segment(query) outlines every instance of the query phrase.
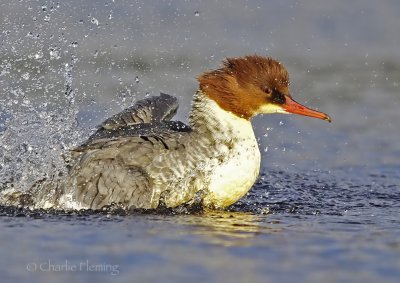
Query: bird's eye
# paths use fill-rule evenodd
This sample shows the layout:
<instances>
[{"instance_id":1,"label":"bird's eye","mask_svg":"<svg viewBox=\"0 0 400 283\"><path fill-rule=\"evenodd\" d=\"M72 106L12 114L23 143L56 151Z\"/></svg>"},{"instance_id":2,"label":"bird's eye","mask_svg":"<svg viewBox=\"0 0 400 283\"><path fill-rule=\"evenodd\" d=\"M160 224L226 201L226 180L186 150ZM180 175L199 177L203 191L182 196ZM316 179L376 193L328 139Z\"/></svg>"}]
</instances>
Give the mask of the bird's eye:
<instances>
[{"instance_id":1,"label":"bird's eye","mask_svg":"<svg viewBox=\"0 0 400 283\"><path fill-rule=\"evenodd\" d=\"M275 92L272 98L272 102L276 104L284 104L286 102L286 98L285 97L282 93L276 92Z\"/></svg>"},{"instance_id":2,"label":"bird's eye","mask_svg":"<svg viewBox=\"0 0 400 283\"><path fill-rule=\"evenodd\" d=\"M264 87L266 88L263 88L263 90L266 94L271 95L272 93L272 89L268 87Z\"/></svg>"}]
</instances>

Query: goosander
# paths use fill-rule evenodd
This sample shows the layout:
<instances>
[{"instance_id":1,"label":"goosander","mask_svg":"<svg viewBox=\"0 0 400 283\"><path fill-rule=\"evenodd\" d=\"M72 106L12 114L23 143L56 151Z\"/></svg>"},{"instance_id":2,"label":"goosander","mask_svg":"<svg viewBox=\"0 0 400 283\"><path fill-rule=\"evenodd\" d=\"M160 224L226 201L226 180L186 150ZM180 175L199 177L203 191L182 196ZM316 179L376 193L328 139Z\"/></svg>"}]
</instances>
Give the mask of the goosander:
<instances>
[{"instance_id":1,"label":"goosander","mask_svg":"<svg viewBox=\"0 0 400 283\"><path fill-rule=\"evenodd\" d=\"M65 184L53 192L51 207L63 209L97 209L114 204L126 209L133 208L155 209L161 206L172 208L182 205L200 204L206 208L223 209L235 203L249 191L258 177L260 168L260 150L251 123L251 118L259 114L268 114L277 113L288 114L293 113L331 121L328 115L308 108L296 102L289 93L289 74L281 63L269 57L254 55L237 58L226 58L219 69L205 72L198 77L199 87L193 98L189 118L189 125L171 119L178 107L177 99L166 94L142 100L133 106L106 120L90 138L87 142L71 151L70 160L71 167Z\"/></svg>"}]
</instances>

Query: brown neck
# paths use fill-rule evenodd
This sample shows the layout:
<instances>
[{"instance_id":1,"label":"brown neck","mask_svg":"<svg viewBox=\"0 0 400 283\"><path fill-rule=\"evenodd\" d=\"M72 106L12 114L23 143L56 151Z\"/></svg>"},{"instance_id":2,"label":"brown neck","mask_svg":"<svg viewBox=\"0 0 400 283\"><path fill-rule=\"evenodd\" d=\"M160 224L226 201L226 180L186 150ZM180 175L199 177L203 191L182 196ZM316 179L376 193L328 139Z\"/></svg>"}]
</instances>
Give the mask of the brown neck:
<instances>
[{"instance_id":1,"label":"brown neck","mask_svg":"<svg viewBox=\"0 0 400 283\"><path fill-rule=\"evenodd\" d=\"M196 93L193 98L192 104L192 108L190 112L189 120L189 124L192 129L197 132L208 134L209 131L214 133L228 131L236 131L235 126L230 121L236 120L251 125L248 119L243 118L230 111L224 109L215 101L199 89ZM222 135L226 136L226 132Z\"/></svg>"},{"instance_id":2,"label":"brown neck","mask_svg":"<svg viewBox=\"0 0 400 283\"><path fill-rule=\"evenodd\" d=\"M200 84L200 90L208 97L213 100L223 109L232 113L241 118L248 120L254 115L258 108L260 102L256 97L252 96L247 92L252 92L251 87L244 90L236 81L234 77L228 76L223 76L220 74L212 74L203 76L199 78Z\"/></svg>"}]
</instances>

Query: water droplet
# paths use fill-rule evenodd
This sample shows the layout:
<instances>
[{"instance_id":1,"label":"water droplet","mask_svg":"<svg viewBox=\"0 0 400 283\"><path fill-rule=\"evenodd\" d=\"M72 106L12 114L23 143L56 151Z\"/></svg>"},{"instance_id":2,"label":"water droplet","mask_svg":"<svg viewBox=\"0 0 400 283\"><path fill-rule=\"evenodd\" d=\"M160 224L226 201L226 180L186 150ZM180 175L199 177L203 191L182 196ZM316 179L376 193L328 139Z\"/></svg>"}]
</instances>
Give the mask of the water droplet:
<instances>
[{"instance_id":1,"label":"water droplet","mask_svg":"<svg viewBox=\"0 0 400 283\"><path fill-rule=\"evenodd\" d=\"M264 152L267 152L269 148L268 147L267 145L264 149Z\"/></svg>"},{"instance_id":2,"label":"water droplet","mask_svg":"<svg viewBox=\"0 0 400 283\"><path fill-rule=\"evenodd\" d=\"M61 52L60 48L56 47L50 47L49 50L50 60L56 60L61 58Z\"/></svg>"},{"instance_id":3,"label":"water droplet","mask_svg":"<svg viewBox=\"0 0 400 283\"><path fill-rule=\"evenodd\" d=\"M46 22L49 22L51 18L50 19L50 15L46 15L44 18L45 23Z\"/></svg>"},{"instance_id":4,"label":"water droplet","mask_svg":"<svg viewBox=\"0 0 400 283\"><path fill-rule=\"evenodd\" d=\"M72 65L73 65L78 62L79 59L77 59L79 58L74 55L71 56L71 61Z\"/></svg>"},{"instance_id":5,"label":"water droplet","mask_svg":"<svg viewBox=\"0 0 400 283\"><path fill-rule=\"evenodd\" d=\"M91 19L91 23L96 25L97 27L99 24L99 22L96 18L92 17Z\"/></svg>"},{"instance_id":6,"label":"water droplet","mask_svg":"<svg viewBox=\"0 0 400 283\"><path fill-rule=\"evenodd\" d=\"M31 105L29 104L31 103L29 99L23 99L22 104L25 106Z\"/></svg>"},{"instance_id":7,"label":"water droplet","mask_svg":"<svg viewBox=\"0 0 400 283\"><path fill-rule=\"evenodd\" d=\"M24 73L22 76L23 79L28 80L30 78L30 74L27 72L28 73Z\"/></svg>"},{"instance_id":8,"label":"water droplet","mask_svg":"<svg viewBox=\"0 0 400 283\"><path fill-rule=\"evenodd\" d=\"M38 52L38 53L34 55L35 59L41 59L43 57L43 53L42 52Z\"/></svg>"},{"instance_id":9,"label":"water droplet","mask_svg":"<svg viewBox=\"0 0 400 283\"><path fill-rule=\"evenodd\" d=\"M74 42L71 42L70 46L73 46L71 47L76 48L78 46L78 42L76 41L72 41Z\"/></svg>"},{"instance_id":10,"label":"water droplet","mask_svg":"<svg viewBox=\"0 0 400 283\"><path fill-rule=\"evenodd\" d=\"M286 150L285 146L282 150L284 153Z\"/></svg>"},{"instance_id":11,"label":"water droplet","mask_svg":"<svg viewBox=\"0 0 400 283\"><path fill-rule=\"evenodd\" d=\"M194 14L195 16L199 16L200 15L199 11L195 11Z\"/></svg>"},{"instance_id":12,"label":"water droplet","mask_svg":"<svg viewBox=\"0 0 400 283\"><path fill-rule=\"evenodd\" d=\"M284 123L285 122L281 121L279 123L280 126L284 125Z\"/></svg>"},{"instance_id":13,"label":"water droplet","mask_svg":"<svg viewBox=\"0 0 400 283\"><path fill-rule=\"evenodd\" d=\"M150 96L150 93L148 92L146 92L145 96L146 98Z\"/></svg>"},{"instance_id":14,"label":"water droplet","mask_svg":"<svg viewBox=\"0 0 400 283\"><path fill-rule=\"evenodd\" d=\"M47 6L46 5L42 5L41 7L42 11L47 11Z\"/></svg>"},{"instance_id":15,"label":"water droplet","mask_svg":"<svg viewBox=\"0 0 400 283\"><path fill-rule=\"evenodd\" d=\"M135 78L135 83L139 83L140 81L139 77L137 75Z\"/></svg>"}]
</instances>

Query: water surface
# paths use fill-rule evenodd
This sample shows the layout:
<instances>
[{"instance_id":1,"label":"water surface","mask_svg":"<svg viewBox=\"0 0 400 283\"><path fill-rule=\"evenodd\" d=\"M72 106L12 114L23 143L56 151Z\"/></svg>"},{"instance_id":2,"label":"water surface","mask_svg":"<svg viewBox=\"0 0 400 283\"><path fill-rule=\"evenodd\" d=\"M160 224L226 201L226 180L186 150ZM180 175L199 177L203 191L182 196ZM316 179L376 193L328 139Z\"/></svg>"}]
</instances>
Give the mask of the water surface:
<instances>
[{"instance_id":1,"label":"water surface","mask_svg":"<svg viewBox=\"0 0 400 283\"><path fill-rule=\"evenodd\" d=\"M197 87L196 76L207 69L216 68L223 57L257 53L274 56L286 65L291 76L291 89L294 99L332 115L333 124L304 117L273 115L254 118L253 123L263 157L260 178L247 196L227 211L206 211L149 213L141 212L75 212L31 211L0 206L0 274L4 282L85 282L95 280L99 282L180 282L398 282L400 277L400 192L400 129L398 125L400 102L399 4L394 1L334 1L322 4L312 1L273 3L262 1L205 2L167 1L108 1L100 3L71 0L58 2L42 1L0 2L1 29L0 68L0 188L25 190L40 180L52 178L65 170L61 154L86 139L101 121L141 98L163 92L178 96L181 103L177 119L186 121L192 95Z\"/></svg>"}]
</instances>

